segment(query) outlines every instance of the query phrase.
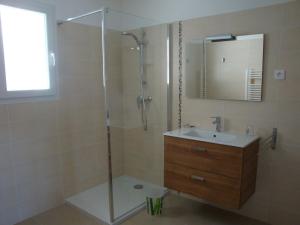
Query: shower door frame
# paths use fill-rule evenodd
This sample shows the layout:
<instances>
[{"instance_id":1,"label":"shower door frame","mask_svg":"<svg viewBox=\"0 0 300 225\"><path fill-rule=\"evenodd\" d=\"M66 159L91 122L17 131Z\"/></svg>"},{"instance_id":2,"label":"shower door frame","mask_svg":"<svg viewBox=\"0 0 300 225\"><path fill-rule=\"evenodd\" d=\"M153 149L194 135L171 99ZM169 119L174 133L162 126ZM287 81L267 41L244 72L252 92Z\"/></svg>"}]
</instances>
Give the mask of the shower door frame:
<instances>
[{"instance_id":1,"label":"shower door frame","mask_svg":"<svg viewBox=\"0 0 300 225\"><path fill-rule=\"evenodd\" d=\"M109 212L110 224L114 224L115 220L114 215L113 189L112 161L111 140L110 114L109 97L107 90L107 60L106 39L107 30L106 25L106 15L109 11L109 8L101 8L101 9L90 12L74 17L69 18L64 21L60 21L56 24L61 25L65 23L70 22L96 14L101 14L100 24L101 30L101 43L102 47L101 51L102 61L102 82L104 98L105 117L105 121L107 140L107 145L108 167L108 196ZM100 76L101 78L101 73Z\"/></svg>"},{"instance_id":2,"label":"shower door frame","mask_svg":"<svg viewBox=\"0 0 300 225\"><path fill-rule=\"evenodd\" d=\"M102 57L102 66L103 86L105 106L105 121L107 134L107 144L108 166L108 198L110 223L113 224L115 220L114 215L113 189L113 184L112 165L112 161L111 140L110 115L109 96L107 92L107 62L106 39L106 34L107 30L106 25L106 13L108 13L109 8L104 8L102 9L101 18L101 29Z\"/></svg>"}]
</instances>

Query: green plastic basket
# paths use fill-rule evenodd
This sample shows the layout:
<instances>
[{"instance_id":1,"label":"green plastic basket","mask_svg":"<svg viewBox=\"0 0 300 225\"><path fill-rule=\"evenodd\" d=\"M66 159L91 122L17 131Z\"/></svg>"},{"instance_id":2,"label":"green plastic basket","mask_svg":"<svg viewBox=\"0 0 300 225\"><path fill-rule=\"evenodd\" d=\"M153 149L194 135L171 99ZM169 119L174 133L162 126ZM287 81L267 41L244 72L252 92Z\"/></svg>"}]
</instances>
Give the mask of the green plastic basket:
<instances>
[{"instance_id":1,"label":"green plastic basket","mask_svg":"<svg viewBox=\"0 0 300 225\"><path fill-rule=\"evenodd\" d=\"M146 199L147 213L152 216L161 215L162 213L163 203L164 193L160 190L152 190L152 193L147 196Z\"/></svg>"},{"instance_id":2,"label":"green plastic basket","mask_svg":"<svg viewBox=\"0 0 300 225\"><path fill-rule=\"evenodd\" d=\"M154 198L148 197L146 198L147 204L147 212L148 214L153 216L157 215L161 215L162 214L163 202L163 197L158 198Z\"/></svg>"}]
</instances>

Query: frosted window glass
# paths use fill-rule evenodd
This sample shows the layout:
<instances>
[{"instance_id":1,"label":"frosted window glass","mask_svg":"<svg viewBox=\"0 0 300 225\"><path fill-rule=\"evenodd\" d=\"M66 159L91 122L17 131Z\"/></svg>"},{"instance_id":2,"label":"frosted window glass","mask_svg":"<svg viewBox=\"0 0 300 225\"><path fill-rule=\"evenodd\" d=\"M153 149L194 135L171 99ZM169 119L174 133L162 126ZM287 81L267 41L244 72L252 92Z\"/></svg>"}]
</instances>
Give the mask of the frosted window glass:
<instances>
[{"instance_id":1,"label":"frosted window glass","mask_svg":"<svg viewBox=\"0 0 300 225\"><path fill-rule=\"evenodd\" d=\"M47 18L46 14L38 12L0 5L0 9L2 33L5 68L6 85L7 91L45 90L50 89L49 68L48 48L47 39Z\"/></svg>"}]
</instances>

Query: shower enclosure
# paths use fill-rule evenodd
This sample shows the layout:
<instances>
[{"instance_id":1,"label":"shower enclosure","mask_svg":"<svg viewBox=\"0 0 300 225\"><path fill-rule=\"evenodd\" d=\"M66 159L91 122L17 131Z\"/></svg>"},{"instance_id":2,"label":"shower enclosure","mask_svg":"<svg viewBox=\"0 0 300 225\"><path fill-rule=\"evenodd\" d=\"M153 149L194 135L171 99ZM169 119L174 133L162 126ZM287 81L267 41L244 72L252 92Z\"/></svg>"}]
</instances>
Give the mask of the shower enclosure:
<instances>
[{"instance_id":1,"label":"shower enclosure","mask_svg":"<svg viewBox=\"0 0 300 225\"><path fill-rule=\"evenodd\" d=\"M63 180L64 193L67 203L72 205L108 224L117 224L144 207L146 196L154 191L163 193L167 191L163 186L163 138L162 134L166 129L167 123L167 25L161 25L157 22L109 9L101 9L96 11L62 21L58 27L60 62L60 83L71 86L73 93L66 93L61 89L61 98L65 98L68 104L74 105L81 119L76 128L65 126L69 129L81 130L81 135L76 135L76 144L72 138L71 145L72 151L68 152L71 164L76 161L76 166L65 169Z\"/></svg>"}]
</instances>

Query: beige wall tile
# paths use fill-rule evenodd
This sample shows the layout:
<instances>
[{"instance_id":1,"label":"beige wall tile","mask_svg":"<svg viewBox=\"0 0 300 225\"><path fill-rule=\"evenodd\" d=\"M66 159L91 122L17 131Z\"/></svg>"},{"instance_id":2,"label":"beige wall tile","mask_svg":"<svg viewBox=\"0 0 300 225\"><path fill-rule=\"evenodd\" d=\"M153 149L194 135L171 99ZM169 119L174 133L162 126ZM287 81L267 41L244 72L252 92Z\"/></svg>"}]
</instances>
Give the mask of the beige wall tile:
<instances>
[{"instance_id":1,"label":"beige wall tile","mask_svg":"<svg viewBox=\"0 0 300 225\"><path fill-rule=\"evenodd\" d=\"M0 144L8 144L10 139L10 135L8 124L0 124Z\"/></svg>"},{"instance_id":2,"label":"beige wall tile","mask_svg":"<svg viewBox=\"0 0 300 225\"><path fill-rule=\"evenodd\" d=\"M18 223L21 219L19 213L19 208L17 206L13 206L8 208L4 210L1 210L0 213L0 223L1 225L14 224Z\"/></svg>"},{"instance_id":3,"label":"beige wall tile","mask_svg":"<svg viewBox=\"0 0 300 225\"><path fill-rule=\"evenodd\" d=\"M0 144L0 156L1 154L0 161L0 170L2 170L10 168L12 164L11 155L9 144Z\"/></svg>"},{"instance_id":4,"label":"beige wall tile","mask_svg":"<svg viewBox=\"0 0 300 225\"><path fill-rule=\"evenodd\" d=\"M9 119L7 107L7 105L2 105L4 104L0 105L0 124L4 124L8 123Z\"/></svg>"},{"instance_id":5,"label":"beige wall tile","mask_svg":"<svg viewBox=\"0 0 300 225\"><path fill-rule=\"evenodd\" d=\"M14 171L10 168L6 169L1 169L0 172L0 190L6 189L15 186L15 176Z\"/></svg>"},{"instance_id":6,"label":"beige wall tile","mask_svg":"<svg viewBox=\"0 0 300 225\"><path fill-rule=\"evenodd\" d=\"M16 206L18 201L17 196L17 192L15 187L14 186L10 186L12 187L4 188L0 189L0 197L1 201L0 206L0 211L2 211L11 207Z\"/></svg>"}]
</instances>

